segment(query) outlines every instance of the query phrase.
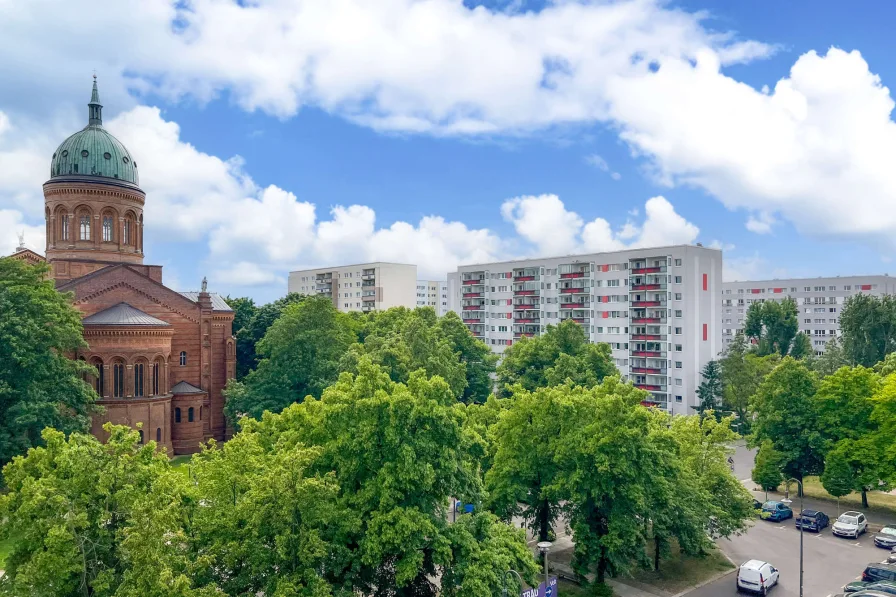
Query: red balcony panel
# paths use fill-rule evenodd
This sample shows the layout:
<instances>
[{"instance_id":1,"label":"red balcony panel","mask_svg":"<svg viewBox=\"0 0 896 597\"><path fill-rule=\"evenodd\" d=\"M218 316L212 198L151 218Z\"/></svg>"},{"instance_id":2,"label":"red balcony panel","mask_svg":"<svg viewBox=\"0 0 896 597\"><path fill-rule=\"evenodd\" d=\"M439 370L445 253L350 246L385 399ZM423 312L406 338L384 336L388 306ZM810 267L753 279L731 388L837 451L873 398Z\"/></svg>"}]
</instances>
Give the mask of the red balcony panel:
<instances>
[{"instance_id":1,"label":"red balcony panel","mask_svg":"<svg viewBox=\"0 0 896 597\"><path fill-rule=\"evenodd\" d=\"M466 324L477 324L484 325L484 321L480 319L463 319L462 321Z\"/></svg>"},{"instance_id":2,"label":"red balcony panel","mask_svg":"<svg viewBox=\"0 0 896 597\"><path fill-rule=\"evenodd\" d=\"M630 337L634 340L662 340L661 335L653 334L634 334Z\"/></svg>"},{"instance_id":3,"label":"red balcony panel","mask_svg":"<svg viewBox=\"0 0 896 597\"><path fill-rule=\"evenodd\" d=\"M463 305L462 310L468 311L475 310L484 310L484 306L482 305L470 305L468 306L464 306Z\"/></svg>"},{"instance_id":4,"label":"red balcony panel","mask_svg":"<svg viewBox=\"0 0 896 597\"><path fill-rule=\"evenodd\" d=\"M634 307L652 307L661 305L661 301L632 301L631 304Z\"/></svg>"},{"instance_id":5,"label":"red balcony panel","mask_svg":"<svg viewBox=\"0 0 896 597\"><path fill-rule=\"evenodd\" d=\"M645 400L640 402L641 405L648 408L655 408L659 406L659 403L657 402Z\"/></svg>"},{"instance_id":6,"label":"red balcony panel","mask_svg":"<svg viewBox=\"0 0 896 597\"><path fill-rule=\"evenodd\" d=\"M630 370L631 373L652 374L663 374L662 369L657 368L637 367L631 367Z\"/></svg>"},{"instance_id":7,"label":"red balcony panel","mask_svg":"<svg viewBox=\"0 0 896 597\"><path fill-rule=\"evenodd\" d=\"M462 281L462 285L481 285L484 283L483 280L464 280L466 281Z\"/></svg>"},{"instance_id":8,"label":"red balcony panel","mask_svg":"<svg viewBox=\"0 0 896 597\"><path fill-rule=\"evenodd\" d=\"M522 337L534 337L535 333L514 333L514 338L518 339Z\"/></svg>"},{"instance_id":9,"label":"red balcony panel","mask_svg":"<svg viewBox=\"0 0 896 597\"><path fill-rule=\"evenodd\" d=\"M581 278L585 276L585 272L571 272L573 273L569 273L561 274L560 277L562 279Z\"/></svg>"},{"instance_id":10,"label":"red balcony panel","mask_svg":"<svg viewBox=\"0 0 896 597\"><path fill-rule=\"evenodd\" d=\"M560 292L564 294L589 294L591 289L587 288L560 288Z\"/></svg>"},{"instance_id":11,"label":"red balcony panel","mask_svg":"<svg viewBox=\"0 0 896 597\"><path fill-rule=\"evenodd\" d=\"M573 318L571 319L577 323L583 324L588 322L583 318Z\"/></svg>"},{"instance_id":12,"label":"red balcony panel","mask_svg":"<svg viewBox=\"0 0 896 597\"><path fill-rule=\"evenodd\" d=\"M660 267L648 267L644 268L634 268L629 271L633 274L642 274L659 273L664 270Z\"/></svg>"},{"instance_id":13,"label":"red balcony panel","mask_svg":"<svg viewBox=\"0 0 896 597\"><path fill-rule=\"evenodd\" d=\"M641 323L662 323L662 318L631 318L631 322L636 324Z\"/></svg>"},{"instance_id":14,"label":"red balcony panel","mask_svg":"<svg viewBox=\"0 0 896 597\"><path fill-rule=\"evenodd\" d=\"M514 293L515 296L528 296L536 294L537 290L515 290Z\"/></svg>"},{"instance_id":15,"label":"red balcony panel","mask_svg":"<svg viewBox=\"0 0 896 597\"><path fill-rule=\"evenodd\" d=\"M463 298L475 298L482 297L483 293L481 292L470 292L462 294Z\"/></svg>"},{"instance_id":16,"label":"red balcony panel","mask_svg":"<svg viewBox=\"0 0 896 597\"><path fill-rule=\"evenodd\" d=\"M658 385L644 384L640 384L634 383L635 387L645 390L652 391L661 391L663 387Z\"/></svg>"},{"instance_id":17,"label":"red balcony panel","mask_svg":"<svg viewBox=\"0 0 896 597\"><path fill-rule=\"evenodd\" d=\"M661 289L662 285L660 284L634 284L630 286L632 291L655 290Z\"/></svg>"},{"instance_id":18,"label":"red balcony panel","mask_svg":"<svg viewBox=\"0 0 896 597\"><path fill-rule=\"evenodd\" d=\"M630 353L634 356L651 357L661 357L661 351L639 351L635 350Z\"/></svg>"},{"instance_id":19,"label":"red balcony panel","mask_svg":"<svg viewBox=\"0 0 896 597\"><path fill-rule=\"evenodd\" d=\"M590 309L590 303L583 303L575 302L573 303L561 303L561 308L566 309Z\"/></svg>"},{"instance_id":20,"label":"red balcony panel","mask_svg":"<svg viewBox=\"0 0 896 597\"><path fill-rule=\"evenodd\" d=\"M530 281L534 281L536 276L532 275L528 275L526 276L517 276L512 279L516 282Z\"/></svg>"},{"instance_id":21,"label":"red balcony panel","mask_svg":"<svg viewBox=\"0 0 896 597\"><path fill-rule=\"evenodd\" d=\"M540 319L536 318L515 318L514 321L516 323L521 323L519 324L528 323L538 323Z\"/></svg>"}]
</instances>

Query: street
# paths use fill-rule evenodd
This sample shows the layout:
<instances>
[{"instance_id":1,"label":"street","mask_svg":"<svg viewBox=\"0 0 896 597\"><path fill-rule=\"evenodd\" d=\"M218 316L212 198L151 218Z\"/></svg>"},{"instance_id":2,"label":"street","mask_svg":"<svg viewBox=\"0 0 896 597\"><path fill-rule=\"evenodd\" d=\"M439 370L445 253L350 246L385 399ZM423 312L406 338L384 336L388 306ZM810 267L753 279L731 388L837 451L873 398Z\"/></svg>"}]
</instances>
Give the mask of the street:
<instances>
[{"instance_id":1,"label":"street","mask_svg":"<svg viewBox=\"0 0 896 597\"><path fill-rule=\"evenodd\" d=\"M840 592L843 585L858 578L867 564L885 560L889 552L873 545L873 532L860 537L858 541L833 537L829 526L819 534L806 532L804 536L804 597L824 597ZM719 541L720 548L737 564L753 558L767 561L780 570L780 584L770 591L770 595L778 597L797 597L799 593L799 555L800 535L792 519L777 523L757 519L753 527L743 535ZM719 597L738 594L735 585L735 571L690 593L687 597ZM749 480L753 454L740 446L735 455L735 473L749 487L754 486ZM830 516L832 525L837 515L836 506L807 499L804 507L822 510ZM793 491L790 496L795 500L792 506L795 512L799 512L799 500ZM756 498L763 502L764 493L754 492ZM872 523L892 522L871 519Z\"/></svg>"}]
</instances>

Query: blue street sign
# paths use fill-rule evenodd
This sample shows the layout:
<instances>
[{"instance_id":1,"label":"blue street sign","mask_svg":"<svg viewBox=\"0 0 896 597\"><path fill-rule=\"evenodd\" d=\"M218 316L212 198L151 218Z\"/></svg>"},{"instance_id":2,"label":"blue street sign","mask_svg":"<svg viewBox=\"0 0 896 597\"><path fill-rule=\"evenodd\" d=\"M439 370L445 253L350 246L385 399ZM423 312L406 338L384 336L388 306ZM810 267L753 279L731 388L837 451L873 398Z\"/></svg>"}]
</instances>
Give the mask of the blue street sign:
<instances>
[{"instance_id":1,"label":"blue street sign","mask_svg":"<svg viewBox=\"0 0 896 597\"><path fill-rule=\"evenodd\" d=\"M559 593L557 583L557 577L550 577L548 586L546 589L543 581L537 588L525 589L521 592L520 597L557 597Z\"/></svg>"}]
</instances>

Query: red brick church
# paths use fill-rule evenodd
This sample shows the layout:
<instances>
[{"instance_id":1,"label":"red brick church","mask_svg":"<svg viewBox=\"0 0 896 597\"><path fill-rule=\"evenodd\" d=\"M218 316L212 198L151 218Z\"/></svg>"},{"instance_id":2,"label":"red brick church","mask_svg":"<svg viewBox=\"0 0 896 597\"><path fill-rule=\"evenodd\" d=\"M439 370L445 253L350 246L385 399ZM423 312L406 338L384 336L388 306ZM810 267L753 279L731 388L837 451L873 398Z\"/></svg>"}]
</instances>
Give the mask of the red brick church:
<instances>
[{"instance_id":1,"label":"red brick church","mask_svg":"<svg viewBox=\"0 0 896 597\"><path fill-rule=\"evenodd\" d=\"M95 366L99 376L88 381L94 385L104 412L94 417L91 431L103 440L103 424L108 421L141 428L142 441L154 440L171 454L187 454L199 451L200 443L210 438L222 441L227 434L222 389L235 372L235 349L232 328L234 313L220 296L207 291L204 279L200 292L178 292L163 285L162 266L144 264L144 191L139 187L138 164L128 150L102 126L102 108L94 79L87 126L63 141L51 158L50 178L44 185L46 227L46 258L58 291L74 293L74 304L83 314L84 338L89 346L76 355ZM44 258L21 246L13 257L33 261Z\"/></svg>"}]
</instances>

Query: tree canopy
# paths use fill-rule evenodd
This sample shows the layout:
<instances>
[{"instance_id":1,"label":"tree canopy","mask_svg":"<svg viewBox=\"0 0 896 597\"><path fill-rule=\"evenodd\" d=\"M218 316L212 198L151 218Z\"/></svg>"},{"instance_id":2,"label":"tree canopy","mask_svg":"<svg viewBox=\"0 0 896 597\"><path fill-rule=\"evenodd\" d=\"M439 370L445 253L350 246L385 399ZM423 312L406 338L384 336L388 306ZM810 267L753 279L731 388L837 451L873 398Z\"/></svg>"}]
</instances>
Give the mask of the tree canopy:
<instances>
[{"instance_id":1,"label":"tree canopy","mask_svg":"<svg viewBox=\"0 0 896 597\"><path fill-rule=\"evenodd\" d=\"M846 300L840 314L840 328L843 341L843 349L848 359L854 364L870 367L883 360L890 353L896 351L896 297L891 295L875 296L864 294L856 294Z\"/></svg>"},{"instance_id":2,"label":"tree canopy","mask_svg":"<svg viewBox=\"0 0 896 597\"><path fill-rule=\"evenodd\" d=\"M71 295L56 292L53 281L46 277L50 269L45 265L29 265L22 261L9 258L0 258L0 468L17 455L42 442L42 429L52 427L66 433L87 430L96 395L84 379L95 370L82 361L67 358L84 346L80 313L71 305Z\"/></svg>"},{"instance_id":3,"label":"tree canopy","mask_svg":"<svg viewBox=\"0 0 896 597\"><path fill-rule=\"evenodd\" d=\"M799 330L798 309L794 300L789 297L779 302L774 300L759 302L751 304L747 311L744 326L744 335L756 342L759 356L763 356L776 353L782 356L791 354ZM798 346L798 350L805 352L804 340ZM793 356L804 356L799 353Z\"/></svg>"}]
</instances>

